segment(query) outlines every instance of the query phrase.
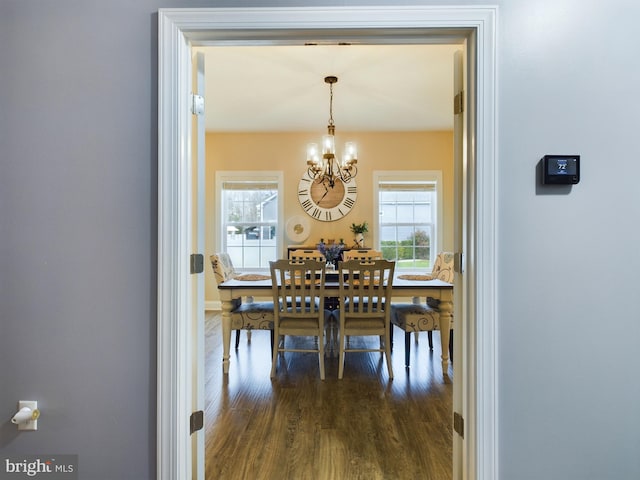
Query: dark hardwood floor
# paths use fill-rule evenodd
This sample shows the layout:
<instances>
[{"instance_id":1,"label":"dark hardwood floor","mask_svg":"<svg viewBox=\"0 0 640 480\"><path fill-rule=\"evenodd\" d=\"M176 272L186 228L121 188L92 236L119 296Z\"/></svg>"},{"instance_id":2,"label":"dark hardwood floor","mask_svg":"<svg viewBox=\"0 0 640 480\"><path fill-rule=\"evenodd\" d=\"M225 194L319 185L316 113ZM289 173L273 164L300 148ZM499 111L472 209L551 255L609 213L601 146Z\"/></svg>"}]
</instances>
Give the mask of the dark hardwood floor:
<instances>
[{"instance_id":1,"label":"dark hardwood floor","mask_svg":"<svg viewBox=\"0 0 640 480\"><path fill-rule=\"evenodd\" d=\"M230 374L222 374L222 338L219 312L206 312L206 395L205 404L206 452L205 467L207 480L246 479L340 479L423 479L448 480L452 478L452 394L453 368L449 367L449 377L443 379L440 361L439 332L434 332L434 351L429 351L426 333L421 333L419 346L412 342L410 370L405 369L403 332L396 330L393 358L394 379L389 381L383 355L379 353L352 353L346 355L344 380L337 380L337 353L325 359L326 381L320 381L317 354L288 353L280 361L277 378L269 378L271 362L268 331L253 331L251 344L247 343L246 332L242 332L239 349L234 351L232 342Z\"/></svg>"}]
</instances>

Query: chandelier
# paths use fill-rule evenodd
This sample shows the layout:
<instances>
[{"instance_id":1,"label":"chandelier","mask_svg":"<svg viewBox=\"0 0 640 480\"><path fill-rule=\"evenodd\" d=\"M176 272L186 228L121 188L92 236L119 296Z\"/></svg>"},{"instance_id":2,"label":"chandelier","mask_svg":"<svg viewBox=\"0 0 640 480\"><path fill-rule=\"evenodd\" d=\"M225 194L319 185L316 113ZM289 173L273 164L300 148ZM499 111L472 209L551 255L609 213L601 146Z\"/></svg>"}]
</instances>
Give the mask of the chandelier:
<instances>
[{"instance_id":1,"label":"chandelier","mask_svg":"<svg viewBox=\"0 0 640 480\"><path fill-rule=\"evenodd\" d=\"M347 183L357 175L357 150L355 142L346 142L342 159L340 162L336 159L335 150L335 125L333 119L333 86L339 79L335 76L328 76L324 78L325 83L329 84L330 90L329 122L327 128L328 133L322 137L322 148L320 152L316 143L310 143L307 147L307 156L308 176L315 182L327 185L333 187L337 180Z\"/></svg>"}]
</instances>

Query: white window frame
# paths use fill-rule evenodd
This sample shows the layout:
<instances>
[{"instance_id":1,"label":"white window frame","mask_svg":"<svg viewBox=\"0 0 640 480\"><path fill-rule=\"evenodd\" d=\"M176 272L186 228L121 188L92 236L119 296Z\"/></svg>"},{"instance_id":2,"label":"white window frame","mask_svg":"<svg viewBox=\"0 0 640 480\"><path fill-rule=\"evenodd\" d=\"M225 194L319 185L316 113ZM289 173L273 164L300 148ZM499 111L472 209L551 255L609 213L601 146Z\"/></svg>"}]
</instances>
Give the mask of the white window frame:
<instances>
[{"instance_id":1,"label":"white window frame","mask_svg":"<svg viewBox=\"0 0 640 480\"><path fill-rule=\"evenodd\" d=\"M405 171L373 171L373 207L374 217L373 219L374 243L379 251L381 249L380 230L380 216L374 212L380 212L379 197L380 189L379 187L381 182L422 182L434 184L436 194L435 219L435 234L432 239L432 244L430 247L430 263L432 266L437 253L442 249L443 243L443 228L444 223L443 212L443 192L442 171L438 170L409 170Z\"/></svg>"},{"instance_id":2,"label":"white window frame","mask_svg":"<svg viewBox=\"0 0 640 480\"><path fill-rule=\"evenodd\" d=\"M275 236L276 240L276 252L282 251L283 231L281 226L284 222L284 175L282 171L217 171L215 175L215 201L214 216L220 221L214 221L214 235L216 246L216 251L223 251L225 245L224 232L222 217L222 198L223 186L225 182L243 182L243 181L255 183L264 182L272 182L277 183L278 201L277 213L278 219ZM266 270L266 268L251 268L247 270L253 271ZM236 269L240 271L246 270L240 267Z\"/></svg>"}]
</instances>

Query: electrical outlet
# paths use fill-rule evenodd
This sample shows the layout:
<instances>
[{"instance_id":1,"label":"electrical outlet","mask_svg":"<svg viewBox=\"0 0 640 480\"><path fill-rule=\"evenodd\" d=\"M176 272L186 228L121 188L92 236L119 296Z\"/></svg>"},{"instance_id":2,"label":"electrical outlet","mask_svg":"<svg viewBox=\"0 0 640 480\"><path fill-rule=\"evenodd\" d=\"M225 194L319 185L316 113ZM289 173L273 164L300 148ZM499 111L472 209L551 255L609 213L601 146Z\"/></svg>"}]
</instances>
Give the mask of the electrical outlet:
<instances>
[{"instance_id":1,"label":"electrical outlet","mask_svg":"<svg viewBox=\"0 0 640 480\"><path fill-rule=\"evenodd\" d=\"M18 406L18 410L19 410L25 407L30 408L34 413L32 419L26 422L18 424L18 430L23 431L33 431L37 430L37 420L39 416L39 412L37 404L37 401L19 401Z\"/></svg>"}]
</instances>

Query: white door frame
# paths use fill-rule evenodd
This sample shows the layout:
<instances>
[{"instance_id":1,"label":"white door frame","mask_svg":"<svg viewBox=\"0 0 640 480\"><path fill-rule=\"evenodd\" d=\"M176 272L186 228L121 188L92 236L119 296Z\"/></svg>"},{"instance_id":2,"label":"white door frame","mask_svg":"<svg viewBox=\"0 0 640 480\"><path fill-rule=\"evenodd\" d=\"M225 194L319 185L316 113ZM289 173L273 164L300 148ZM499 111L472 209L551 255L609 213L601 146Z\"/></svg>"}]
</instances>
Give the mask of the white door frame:
<instances>
[{"instance_id":1,"label":"white door frame","mask_svg":"<svg viewBox=\"0 0 640 480\"><path fill-rule=\"evenodd\" d=\"M346 35L350 40L408 43L413 39L437 38L448 42L465 41L469 49L469 83L476 85L469 97L469 130L465 179L468 217L466 221L465 272L463 276L464 311L456 315L457 325L464 321L466 354L462 370L470 373L463 378L465 429L462 475L469 479L492 480L498 477L496 297L496 120L496 26L497 6L419 7L340 7L159 9L159 92L158 224L157 479L191 478L191 444L189 434L189 418L191 411L192 373L190 327L192 304L190 288L189 257L191 250L191 144L192 132L190 108L191 76L191 45L250 44L298 44L302 38L341 38Z\"/></svg>"}]
</instances>

